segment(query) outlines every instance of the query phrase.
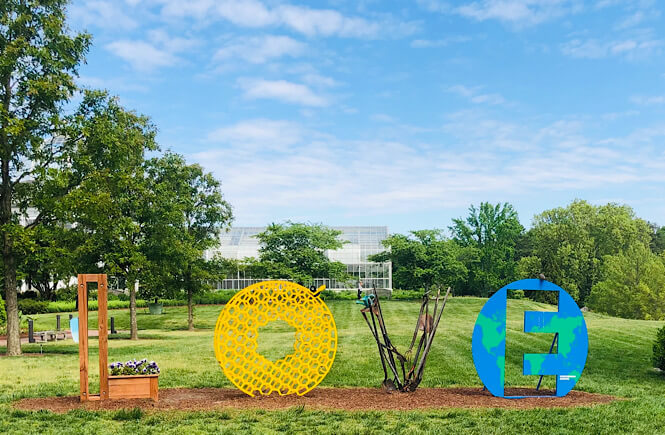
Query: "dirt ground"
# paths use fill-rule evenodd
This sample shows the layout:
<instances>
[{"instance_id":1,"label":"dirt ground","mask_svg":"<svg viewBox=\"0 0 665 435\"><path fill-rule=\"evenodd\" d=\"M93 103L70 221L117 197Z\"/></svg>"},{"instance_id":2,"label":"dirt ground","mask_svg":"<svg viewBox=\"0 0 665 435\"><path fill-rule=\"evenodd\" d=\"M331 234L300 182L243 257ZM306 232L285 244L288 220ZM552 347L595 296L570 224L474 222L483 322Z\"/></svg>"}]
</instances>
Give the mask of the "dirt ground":
<instances>
[{"instance_id":1,"label":"dirt ground","mask_svg":"<svg viewBox=\"0 0 665 435\"><path fill-rule=\"evenodd\" d=\"M611 402L618 399L611 396L572 391L567 396L559 398L555 397L516 399L505 399L493 397L490 393L479 388L422 388L412 393L395 393L389 394L378 388L318 388L305 395L250 397L235 389L210 388L192 389L177 388L160 390L158 403L145 399L100 401L80 403L78 396L22 399L14 404L15 408L26 410L48 410L61 413L76 409L99 410L110 410L139 407L145 410L208 410L229 408L240 409L280 409L298 406L315 409L354 410L402 410L448 408L501 408L520 409L586 406ZM506 395L533 394L533 390L507 389ZM552 394L551 391L540 391L544 394Z\"/></svg>"}]
</instances>

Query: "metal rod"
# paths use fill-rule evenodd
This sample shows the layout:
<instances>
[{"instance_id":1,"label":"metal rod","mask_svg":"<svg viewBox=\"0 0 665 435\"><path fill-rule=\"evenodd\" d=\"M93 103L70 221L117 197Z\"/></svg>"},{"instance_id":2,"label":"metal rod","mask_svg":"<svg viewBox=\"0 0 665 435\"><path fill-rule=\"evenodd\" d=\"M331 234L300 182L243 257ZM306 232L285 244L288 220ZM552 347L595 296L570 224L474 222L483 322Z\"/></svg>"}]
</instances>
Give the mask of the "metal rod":
<instances>
[{"instance_id":1,"label":"metal rod","mask_svg":"<svg viewBox=\"0 0 665 435\"><path fill-rule=\"evenodd\" d=\"M553 349L556 342L558 338L558 331L555 335L552 343L548 353L551 354L552 354ZM537 386L536 391L538 391L541 385L544 375L541 375L538 382Z\"/></svg>"},{"instance_id":2,"label":"metal rod","mask_svg":"<svg viewBox=\"0 0 665 435\"><path fill-rule=\"evenodd\" d=\"M56 330L59 331L60 331L61 327L61 318L60 314L57 314L56 317Z\"/></svg>"}]
</instances>

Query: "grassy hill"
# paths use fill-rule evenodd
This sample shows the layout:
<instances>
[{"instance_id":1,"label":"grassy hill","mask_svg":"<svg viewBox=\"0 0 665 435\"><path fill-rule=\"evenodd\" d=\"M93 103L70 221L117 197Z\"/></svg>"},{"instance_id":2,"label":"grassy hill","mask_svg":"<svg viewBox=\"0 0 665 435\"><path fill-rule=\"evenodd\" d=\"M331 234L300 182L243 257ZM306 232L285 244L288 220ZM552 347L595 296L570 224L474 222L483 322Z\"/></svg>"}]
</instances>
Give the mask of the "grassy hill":
<instances>
[{"instance_id":1,"label":"grassy hill","mask_svg":"<svg viewBox=\"0 0 665 435\"><path fill-rule=\"evenodd\" d=\"M606 433L610 431L653 433L665 431L665 376L655 372L650 363L652 341L662 322L627 320L587 312L585 316L590 337L590 350L586 368L575 389L619 396L630 400L587 408L521 411L499 410L436 410L424 412L353 413L298 410L267 412L236 411L187 413L179 412L150 414L76 411L63 416L10 410L10 402L18 398L78 394L78 346L70 341L44 344L45 357L0 358L0 431L97 431L179 432L196 433L246 430L271 432L277 429L334 432L390 431L395 432L467 431L489 433L510 433L528 428L529 432L573 432ZM159 387L230 387L214 356L212 332L221 306L201 306L196 308L196 332L187 332L185 307L165 308L166 315L152 316L140 310L138 318L141 340L137 342L121 339L109 341L109 361L136 358L156 359L162 369ZM454 298L448 302L430 355L422 387L481 386L471 358L471 336L475 319L486 299L477 298ZM375 344L359 312L359 306L350 301L330 301L329 305L335 317L339 334L339 348L333 368L320 387L343 386L379 386L383 378ZM521 376L522 353L548 352L553 337L549 334L523 334L522 329L523 312L530 310L551 310L555 307L524 300L510 300L508 304L507 362L506 386L535 386L538 378ZM398 348L404 348L410 341L420 304L413 302L385 302L383 306L389 332ZM290 351L293 332L279 323L261 330L260 347L267 356L277 358ZM55 314L36 316L35 329L54 329ZM109 314L116 317L116 329L128 329L128 310L114 310ZM96 341L90 340L91 374L98 372ZM25 345L24 352L39 352L39 345ZM90 328L96 328L96 313L90 312ZM554 387L553 377L546 377L544 387ZM91 386L98 385L97 377L91 376Z\"/></svg>"}]
</instances>

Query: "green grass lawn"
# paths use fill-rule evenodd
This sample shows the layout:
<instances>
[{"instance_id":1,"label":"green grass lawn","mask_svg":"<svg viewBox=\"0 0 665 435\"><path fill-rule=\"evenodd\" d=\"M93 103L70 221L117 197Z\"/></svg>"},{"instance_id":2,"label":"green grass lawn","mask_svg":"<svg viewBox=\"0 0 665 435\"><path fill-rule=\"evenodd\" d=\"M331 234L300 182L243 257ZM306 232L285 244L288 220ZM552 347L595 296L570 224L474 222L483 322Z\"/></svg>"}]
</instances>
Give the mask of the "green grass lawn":
<instances>
[{"instance_id":1,"label":"green grass lawn","mask_svg":"<svg viewBox=\"0 0 665 435\"><path fill-rule=\"evenodd\" d=\"M44 344L44 357L0 358L0 433L219 433L296 431L330 433L380 433L462 432L481 433L618 433L665 433L665 377L652 369L650 361L652 341L662 322L626 320L588 313L585 317L590 335L590 350L586 368L575 389L619 396L629 399L588 408L545 410L464 410L452 409L411 412L329 412L296 408L284 411L157 412L144 414L138 411L94 412L76 411L61 415L44 412L13 411L10 402L25 397L78 395L78 346L71 341ZM200 306L196 308L195 332L186 331L186 308L166 306L164 315L154 317L139 309L138 322L141 340L134 342L121 338L109 341L109 361L143 357L157 361L161 367L160 388L185 387L230 387L215 358L213 348L213 329L222 306ZM471 334L476 317L486 299L454 298L448 302L429 359L422 387L481 386L471 358ZM383 378L375 345L356 305L351 301L332 301L328 304L334 315L339 334L338 352L332 369L319 388L338 386L379 386ZM521 333L524 310L553 310L551 306L523 300L509 300L506 386L535 386L538 377L521 377L522 353L548 352L553 336ZM417 302L383 302L389 333L400 349L409 344L419 307ZM271 360L289 352L293 337L291 329L277 323L261 330L260 347ZM90 340L91 388L98 388L97 341ZM55 314L35 316L35 329L55 329ZM116 318L116 329L129 329L128 310L114 310L109 313ZM24 352L39 353L40 345L23 345ZM96 328L97 312L90 312L90 328ZM553 379L546 378L545 387L553 387Z\"/></svg>"}]
</instances>

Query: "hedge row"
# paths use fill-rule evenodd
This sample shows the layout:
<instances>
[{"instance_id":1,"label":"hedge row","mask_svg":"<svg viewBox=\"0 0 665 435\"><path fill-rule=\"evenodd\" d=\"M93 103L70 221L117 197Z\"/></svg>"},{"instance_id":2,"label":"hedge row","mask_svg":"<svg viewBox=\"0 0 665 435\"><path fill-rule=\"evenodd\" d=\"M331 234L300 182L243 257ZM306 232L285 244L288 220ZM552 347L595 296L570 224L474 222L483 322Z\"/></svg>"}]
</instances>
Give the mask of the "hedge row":
<instances>
[{"instance_id":1,"label":"hedge row","mask_svg":"<svg viewBox=\"0 0 665 435\"><path fill-rule=\"evenodd\" d=\"M76 302L72 301L59 301L51 302L39 301L31 299L23 299L19 301L19 308L25 315L47 313L71 312L76 311ZM193 303L200 305L226 304L236 292L232 290L220 290L220 291L201 294L193 296ZM357 296L355 291L333 291L327 290L321 293L322 300L354 300ZM394 290L391 299L396 300L419 300L422 296L422 291L398 290ZM129 301L121 300L108 300L108 309L118 309L129 308ZM166 299L161 299L159 302L166 306L182 306L187 304L186 300ZM137 299L137 308L143 308L147 307L150 301L142 299ZM96 311L98 307L97 300L91 300L88 304L89 310Z\"/></svg>"}]
</instances>

